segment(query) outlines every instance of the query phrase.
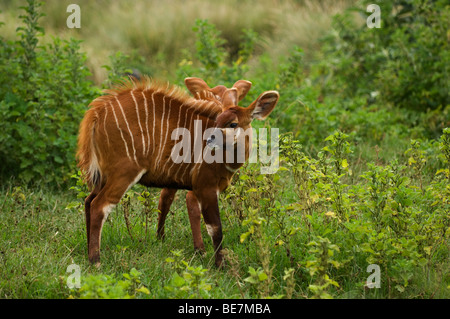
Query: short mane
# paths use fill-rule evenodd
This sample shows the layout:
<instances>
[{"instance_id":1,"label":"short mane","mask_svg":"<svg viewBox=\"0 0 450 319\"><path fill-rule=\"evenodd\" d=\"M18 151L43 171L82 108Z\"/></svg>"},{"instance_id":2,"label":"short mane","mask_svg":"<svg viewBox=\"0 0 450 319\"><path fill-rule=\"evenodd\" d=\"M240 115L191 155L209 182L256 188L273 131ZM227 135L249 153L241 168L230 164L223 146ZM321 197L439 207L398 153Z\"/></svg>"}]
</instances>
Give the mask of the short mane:
<instances>
[{"instance_id":1,"label":"short mane","mask_svg":"<svg viewBox=\"0 0 450 319\"><path fill-rule=\"evenodd\" d=\"M117 96L133 90L150 91L157 93L161 93L170 98L178 101L182 104L184 104L194 109L195 113L204 115L214 119L222 112L222 106L220 102L207 100L199 100L192 97L183 89L178 86L154 80L147 76L143 76L140 80L130 76L128 79L124 79L117 83L110 89L103 90L104 94L96 99L91 104L91 106L97 105L108 100L113 96Z\"/></svg>"}]
</instances>

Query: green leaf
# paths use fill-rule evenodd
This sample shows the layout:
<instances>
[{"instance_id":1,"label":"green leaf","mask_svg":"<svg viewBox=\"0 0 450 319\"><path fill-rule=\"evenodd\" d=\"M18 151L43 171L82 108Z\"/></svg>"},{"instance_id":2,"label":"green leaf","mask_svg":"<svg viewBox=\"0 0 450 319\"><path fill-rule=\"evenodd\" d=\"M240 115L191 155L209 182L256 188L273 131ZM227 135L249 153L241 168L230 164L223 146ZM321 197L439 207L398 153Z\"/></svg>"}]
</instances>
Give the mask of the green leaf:
<instances>
[{"instance_id":1,"label":"green leaf","mask_svg":"<svg viewBox=\"0 0 450 319\"><path fill-rule=\"evenodd\" d=\"M76 208L80 206L80 203L78 202L71 202L64 208L68 210L70 209L75 208Z\"/></svg>"},{"instance_id":2,"label":"green leaf","mask_svg":"<svg viewBox=\"0 0 450 319\"><path fill-rule=\"evenodd\" d=\"M179 274L175 272L172 277L172 282L176 287L180 287L184 285L186 282L184 278L179 275Z\"/></svg>"},{"instance_id":3,"label":"green leaf","mask_svg":"<svg viewBox=\"0 0 450 319\"><path fill-rule=\"evenodd\" d=\"M138 271L134 268L133 267L130 271L130 275L134 278L136 278L140 277L140 276L142 273Z\"/></svg>"},{"instance_id":4,"label":"green leaf","mask_svg":"<svg viewBox=\"0 0 450 319\"><path fill-rule=\"evenodd\" d=\"M267 274L264 272L262 272L258 274L258 280L261 281L267 280L268 278Z\"/></svg>"},{"instance_id":5,"label":"green leaf","mask_svg":"<svg viewBox=\"0 0 450 319\"><path fill-rule=\"evenodd\" d=\"M123 276L125 278L131 280L131 278L129 274L128 273L124 273Z\"/></svg>"},{"instance_id":6,"label":"green leaf","mask_svg":"<svg viewBox=\"0 0 450 319\"><path fill-rule=\"evenodd\" d=\"M240 242L243 243L246 239L246 238L254 232L250 231L247 231L249 232L246 232L242 234L241 234L240 238Z\"/></svg>"},{"instance_id":7,"label":"green leaf","mask_svg":"<svg viewBox=\"0 0 450 319\"><path fill-rule=\"evenodd\" d=\"M137 289L136 288L136 292L140 292L145 294L147 295L151 294L150 293L149 289L143 286L141 287Z\"/></svg>"}]
</instances>

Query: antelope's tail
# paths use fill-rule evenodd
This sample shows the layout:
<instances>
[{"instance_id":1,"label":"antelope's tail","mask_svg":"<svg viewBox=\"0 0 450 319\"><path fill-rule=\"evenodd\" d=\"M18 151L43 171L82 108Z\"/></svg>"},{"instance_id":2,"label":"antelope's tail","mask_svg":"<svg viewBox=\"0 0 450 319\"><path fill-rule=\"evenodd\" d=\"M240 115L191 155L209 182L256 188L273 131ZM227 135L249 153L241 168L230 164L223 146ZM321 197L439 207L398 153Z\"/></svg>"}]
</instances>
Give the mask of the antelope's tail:
<instances>
[{"instance_id":1,"label":"antelope's tail","mask_svg":"<svg viewBox=\"0 0 450 319\"><path fill-rule=\"evenodd\" d=\"M92 107L86 113L80 125L78 140L78 146L76 155L78 162L78 166L83 174L84 178L90 189L99 185L101 181L101 172L98 161L98 158L95 151L96 149L94 141L95 128L98 120L98 115Z\"/></svg>"}]
</instances>

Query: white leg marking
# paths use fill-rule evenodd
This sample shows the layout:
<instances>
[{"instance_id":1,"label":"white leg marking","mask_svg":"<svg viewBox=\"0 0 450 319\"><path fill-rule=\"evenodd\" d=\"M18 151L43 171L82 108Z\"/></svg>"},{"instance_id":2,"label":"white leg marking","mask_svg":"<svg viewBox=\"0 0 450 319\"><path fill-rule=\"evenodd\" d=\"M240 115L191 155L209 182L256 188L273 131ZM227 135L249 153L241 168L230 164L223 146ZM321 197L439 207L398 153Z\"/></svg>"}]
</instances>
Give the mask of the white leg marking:
<instances>
[{"instance_id":1,"label":"white leg marking","mask_svg":"<svg viewBox=\"0 0 450 319\"><path fill-rule=\"evenodd\" d=\"M146 147L144 137L144 135L140 120L139 110L138 108L138 104L136 100L132 90L130 90L130 93L135 104L135 108L137 116L137 119L139 126L142 138L143 155L144 153L145 155Z\"/></svg>"},{"instance_id":2,"label":"white leg marking","mask_svg":"<svg viewBox=\"0 0 450 319\"><path fill-rule=\"evenodd\" d=\"M103 214L103 218L101 222L100 230L101 230L110 213L115 207L117 205L113 204L107 204L109 205L105 205L102 209ZM100 234L99 243L99 248L101 245L101 236ZM100 233L101 235L101 232Z\"/></svg>"},{"instance_id":3,"label":"white leg marking","mask_svg":"<svg viewBox=\"0 0 450 319\"><path fill-rule=\"evenodd\" d=\"M132 143L134 159L136 163L137 164L138 164L136 156L136 150L135 148L133 135L129 126L129 124L127 120L121 104L116 95L115 98L118 104L120 109L123 116L123 118L127 126L128 130Z\"/></svg>"},{"instance_id":4,"label":"white leg marking","mask_svg":"<svg viewBox=\"0 0 450 319\"><path fill-rule=\"evenodd\" d=\"M212 226L208 224L206 224L206 228L209 236L212 237L213 237L216 231L217 231L217 227L216 226Z\"/></svg>"},{"instance_id":5,"label":"white leg marking","mask_svg":"<svg viewBox=\"0 0 450 319\"><path fill-rule=\"evenodd\" d=\"M111 102L109 102L109 106L110 105L113 112L114 117L116 122L117 127L120 133L122 139L124 143L127 155L130 160L132 160L129 152L127 144L125 139L121 128L120 128L118 120L116 114L114 110L114 108Z\"/></svg>"},{"instance_id":6,"label":"white leg marking","mask_svg":"<svg viewBox=\"0 0 450 319\"><path fill-rule=\"evenodd\" d=\"M111 211L115 208L116 204L108 204L103 207L102 211L104 215L102 221L102 227L104 222L105 222L109 215Z\"/></svg>"}]
</instances>

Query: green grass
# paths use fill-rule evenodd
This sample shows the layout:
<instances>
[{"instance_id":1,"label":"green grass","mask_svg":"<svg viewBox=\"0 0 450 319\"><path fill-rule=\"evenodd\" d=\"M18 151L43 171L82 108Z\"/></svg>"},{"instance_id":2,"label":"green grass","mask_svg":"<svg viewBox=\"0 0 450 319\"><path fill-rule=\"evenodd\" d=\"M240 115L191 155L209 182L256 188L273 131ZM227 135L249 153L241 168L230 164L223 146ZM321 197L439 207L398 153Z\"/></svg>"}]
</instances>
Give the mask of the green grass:
<instances>
[{"instance_id":1,"label":"green grass","mask_svg":"<svg viewBox=\"0 0 450 319\"><path fill-rule=\"evenodd\" d=\"M132 268L136 268L143 273L142 283L150 289L152 298L163 298L167 294L163 288L172 272L165 259L172 256L171 250L184 250L183 257L191 263L201 264L206 268L212 268L210 274L221 288L214 290L214 298L238 297L239 292L224 272L215 270L212 246L206 231L202 232L206 243L207 252L204 257L193 252L191 234L186 211L183 201L177 199L172 208L173 215L169 216L166 226L167 237L164 241L156 240L156 215L152 217L147 238L140 216L131 216L134 225L132 229L133 239L129 236L120 205L110 216L103 229L102 242L102 261L100 269L88 264L84 216L78 209L64 208L74 199L68 192L35 191L31 189L15 188L11 186L1 191L1 263L0 298L68 298L72 292L66 287L67 267L74 263L81 267L82 276L90 274L116 274L120 277ZM143 207L134 202L136 213ZM234 237L231 231L227 236L230 241Z\"/></svg>"},{"instance_id":2,"label":"green grass","mask_svg":"<svg viewBox=\"0 0 450 319\"><path fill-rule=\"evenodd\" d=\"M196 298L449 298L449 197L450 131L446 130L448 108L422 113L371 100L363 93L350 97L326 91L329 86L355 82L359 79L342 77L340 82L327 83L317 63L328 70L337 63L345 69L353 60L328 58L318 47L320 35L327 33L334 12L339 12L352 1L333 2L333 6L317 1L282 1L276 8L271 1L262 1L254 8L253 2L235 1L213 3L194 0L184 7L173 7L171 2L92 2L82 1L82 29L69 31L64 26L66 1L49 1L44 5L46 37L39 37L39 44L51 43L49 35L81 38L96 85L105 85L107 56L115 54L107 81L120 77L130 61L144 67L144 72L181 83L185 76L201 76L215 84L229 84L243 76L255 85L241 105L248 105L262 90L280 90L280 102L265 123L255 123L255 127L279 127L282 134L282 169L275 175L260 175L258 165L247 165L238 172L228 190L219 197L224 236L226 269L215 269L212 243L204 227L201 231L207 248L204 256L194 252L185 203L185 191L179 191L166 223L166 239L156 240L158 190L150 190L150 204L146 205L140 200L144 187L135 187L128 192L129 206L123 200L110 215L102 231L101 268L88 263L83 198L87 195L85 187L78 178L72 179L48 164L48 159L57 157L42 149L29 137L24 141L33 146L17 157L28 161L31 168L36 168L36 157L51 174L30 174L31 183L8 179L9 167L5 168L0 191L0 298L81 298L85 297ZM5 66L20 75L31 71L21 65L22 43L12 37L19 22L17 8L1 6L2 36L16 42L7 44L2 52L6 62L10 53L19 55ZM5 142L23 147L24 143L13 143L12 135L29 125L19 116L5 120L12 133L3 136ZM72 264L80 265L82 289L68 289L66 268ZM365 288L369 264L379 265L381 270L381 289ZM49 80L46 65L42 65L35 83L52 83L51 89L29 87L30 91L47 93L64 87ZM260 38L250 34L249 45L237 54L242 28L252 28ZM9 116L21 106L14 100L0 103L4 114ZM47 116L55 102L44 94L39 103L46 106L39 115ZM76 137L71 120L61 125L67 136ZM46 62L52 51L38 49L39 61ZM5 95L11 99L9 78L3 78ZM194 48L196 39L203 41L195 54L182 49ZM13 159L11 168L20 167L26 173L34 173ZM216 29L227 43L225 49L214 45L220 42ZM196 25L210 26L202 32L191 30ZM56 143L63 154L75 151ZM148 19L141 12L151 12L155 19ZM23 87L17 78L12 90ZM215 67L207 67L206 60L213 60ZM316 53L325 60L312 61ZM126 60L117 50L132 56ZM95 86L85 80L85 89ZM29 122L42 126L31 116ZM212 24L201 21L196 18L207 18ZM56 126L56 117L47 126ZM74 56L62 60L72 63ZM242 55L252 59L241 62ZM26 102L30 97L17 95Z\"/></svg>"},{"instance_id":3,"label":"green grass","mask_svg":"<svg viewBox=\"0 0 450 319\"><path fill-rule=\"evenodd\" d=\"M323 208L319 205L314 209L298 208L286 212L282 206L271 216L264 189L270 185L270 175L261 179L252 166L247 166L234 180L233 186L221 196L221 210L228 267L222 270L215 268L212 243L203 226L202 232L207 252L203 255L194 252L186 208L184 203L185 191L178 192L166 223L166 239L162 241L156 239L157 213L150 215L145 226L145 208L138 198L145 188L138 186L129 191L130 205L128 210L129 230L125 222L123 201L112 213L104 225L102 239L101 267L91 266L87 259L87 248L82 200L76 198L77 192L72 190L53 191L46 188L15 186L14 180L3 186L0 195L1 255L0 298L79 298L81 293L66 286L68 275L66 268L74 263L81 267L81 284L89 287L91 280L99 280L104 275L113 276L116 283L135 268L140 272L140 284L149 290L150 294L136 293L136 298L162 298L187 297L177 286L170 292L166 287L172 286L175 272L182 275L188 272L184 266L177 268L167 261L174 256L172 251L181 251L180 259L190 266L207 270L199 277L212 287L196 297L219 298L260 298L263 290L268 289L271 296L286 297L287 281L283 278L285 269L294 268L294 285L293 298L310 298L314 296L309 288L320 280L315 276L311 276L308 261L318 260L319 255L312 253L310 244L325 234L338 246L338 252L328 257L342 265L342 269L327 265L327 272L340 287L328 287L325 291L335 298L448 298L448 237L432 227L440 227L424 220L422 225L429 225L434 237L430 241L432 254L428 256L420 249L411 248L411 260L427 259L408 270L406 284L399 279L402 273L393 272L391 265L401 261L396 254L378 259L378 263L386 262L391 274L389 280L383 268L381 289L366 289L364 283L369 274L365 271L372 255L361 251L367 241L375 240L357 227L371 227L366 214L359 210L368 205L361 194L346 204L354 215L347 224L325 214L334 208L327 198ZM282 170L274 192L275 200L287 205L297 205L298 195L290 172ZM255 233L242 242L241 237L252 224L251 206L256 198L260 205L257 215L265 219L259 229L261 237ZM261 269L264 254L269 259L270 282L253 283L248 280L250 268ZM276 225L279 216L284 216L284 227L299 227L297 233L285 239ZM251 183L257 183L261 193L255 198L240 192L251 188ZM364 193L368 186L358 177L350 186ZM427 203L419 199L416 204L410 204L412 213ZM395 241L396 235L386 229L385 236ZM158 190L150 190L150 197L156 202ZM239 209L243 209L243 220L238 217ZM289 239L290 258L286 253L287 243ZM320 184L312 184L311 190L318 188ZM408 190L415 192L413 184ZM241 194L241 199L236 198L236 194ZM332 196L325 191L324 196ZM428 178L426 184L431 187Z\"/></svg>"},{"instance_id":4,"label":"green grass","mask_svg":"<svg viewBox=\"0 0 450 319\"><path fill-rule=\"evenodd\" d=\"M107 76L107 71L101 67L108 63L108 57L120 51L130 55L135 59L132 66L147 74L161 78L171 78L178 65L195 44L195 34L192 30L196 19L206 19L217 26L227 43L227 49L235 56L239 49L243 29L251 29L259 34L262 40L258 45L258 54L266 51L274 60L287 55L292 45L299 45L310 54L318 48L319 38L329 30L333 14L341 11L355 1L351 0L344 0L324 2L314 1L283 1L275 3L271 0L259 1L257 5L251 1L208 1L196 0L183 3L140 0L131 2L121 1L93 1L81 0L77 2L81 9L81 29L67 29L66 22L68 15L66 8L73 1L44 1L43 11L47 14L41 19L47 35L59 36L64 39L72 37L83 40L82 50L87 53L89 66L96 84L102 83ZM13 39L16 28L21 24L18 20L19 6L25 4L24 0L0 3L0 21L5 22L1 34L8 39ZM49 41L42 37L43 42Z\"/></svg>"}]
</instances>

